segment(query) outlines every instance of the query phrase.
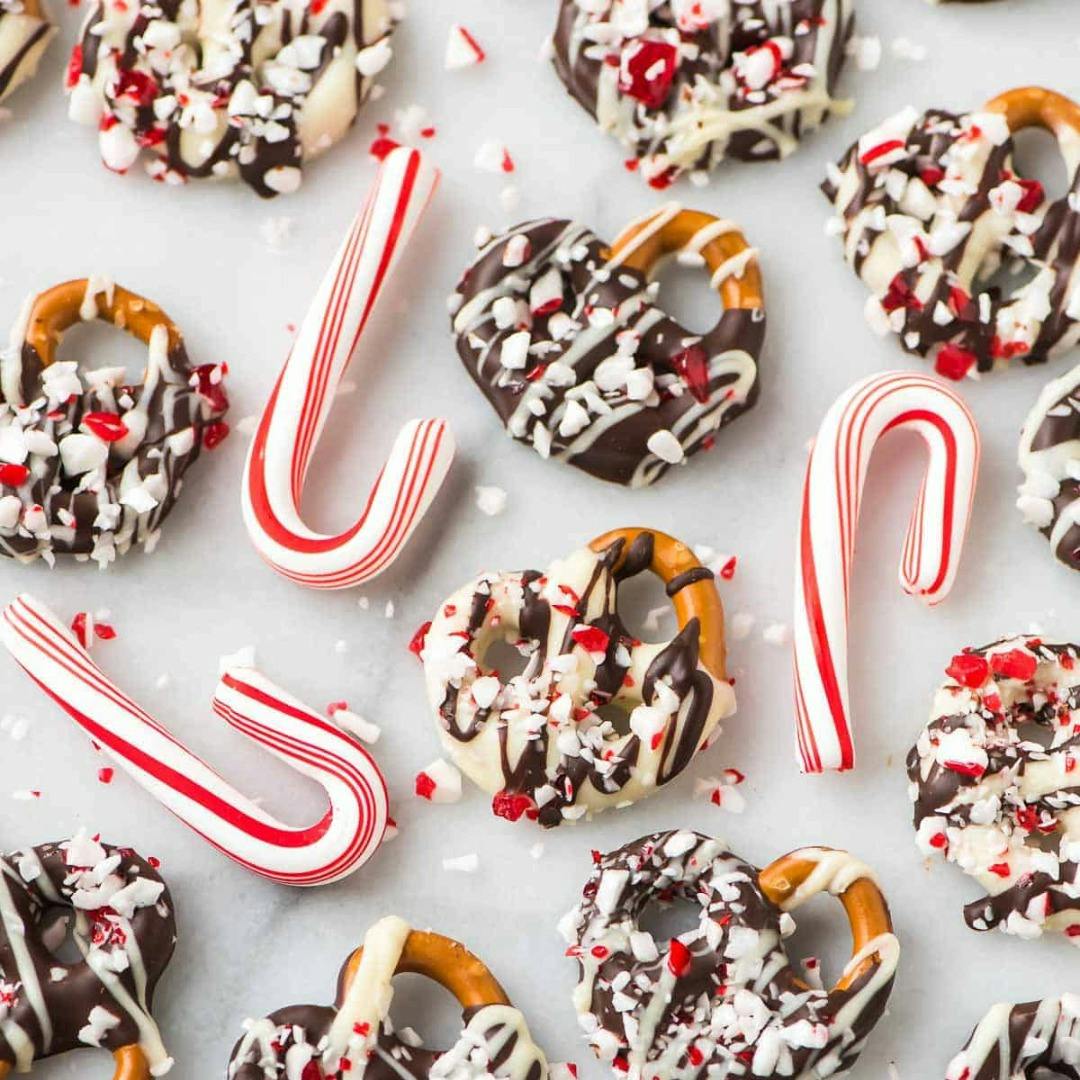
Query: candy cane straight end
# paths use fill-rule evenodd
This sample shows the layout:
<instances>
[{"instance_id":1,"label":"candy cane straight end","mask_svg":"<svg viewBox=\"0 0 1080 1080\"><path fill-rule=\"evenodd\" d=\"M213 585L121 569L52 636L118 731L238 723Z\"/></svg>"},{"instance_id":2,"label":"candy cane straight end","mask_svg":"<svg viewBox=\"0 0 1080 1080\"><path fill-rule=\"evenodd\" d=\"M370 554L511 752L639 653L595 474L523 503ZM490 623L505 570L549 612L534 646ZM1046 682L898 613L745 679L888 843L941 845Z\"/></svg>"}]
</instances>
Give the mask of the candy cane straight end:
<instances>
[{"instance_id":1,"label":"candy cane straight end","mask_svg":"<svg viewBox=\"0 0 1080 1080\"><path fill-rule=\"evenodd\" d=\"M244 520L260 556L280 574L307 587L333 589L356 586L382 573L395 559L437 495L454 456L454 442L445 420L414 420L402 427L362 513L352 526L337 535L323 535L306 527L300 509L307 470L343 374L359 348L373 307L434 192L440 176L419 151L399 147L384 160L373 186L314 298L269 401L249 451L242 491Z\"/></svg>"},{"instance_id":2,"label":"candy cane straight end","mask_svg":"<svg viewBox=\"0 0 1080 1080\"><path fill-rule=\"evenodd\" d=\"M970 518L981 452L979 432L970 410L952 387L932 375L900 371L871 376L855 384L836 401L825 416L809 457L799 522L794 601L794 708L799 759L804 772L845 771L856 765L848 697L848 612L851 573L861 497L872 454L877 442L894 429L909 430L921 436L928 449L928 464L904 542L898 577L904 591L931 606L942 602L953 587Z\"/></svg>"},{"instance_id":3,"label":"candy cane straight end","mask_svg":"<svg viewBox=\"0 0 1080 1080\"><path fill-rule=\"evenodd\" d=\"M5 608L0 619L0 639L18 664L121 769L194 831L244 868L277 882L299 886L327 884L349 875L370 858L385 836L389 819L387 786L377 764L359 743L253 669L230 669L221 678L214 699L214 710L240 733L325 789L329 807L312 826L285 826L231 786L110 681L68 629L43 604L23 594Z\"/></svg>"}]
</instances>

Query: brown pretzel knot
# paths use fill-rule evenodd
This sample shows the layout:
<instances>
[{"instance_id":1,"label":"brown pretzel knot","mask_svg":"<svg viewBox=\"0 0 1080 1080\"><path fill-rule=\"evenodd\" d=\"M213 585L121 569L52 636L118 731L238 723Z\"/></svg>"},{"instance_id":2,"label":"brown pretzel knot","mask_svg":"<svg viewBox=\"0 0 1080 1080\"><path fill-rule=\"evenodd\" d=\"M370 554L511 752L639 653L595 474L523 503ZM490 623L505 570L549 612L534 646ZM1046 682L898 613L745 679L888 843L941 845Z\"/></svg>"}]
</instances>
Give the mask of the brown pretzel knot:
<instances>
[{"instance_id":1,"label":"brown pretzel knot","mask_svg":"<svg viewBox=\"0 0 1080 1080\"><path fill-rule=\"evenodd\" d=\"M724 849L722 843L688 829L650 835L595 860L580 903L560 924L582 974L573 999L589 1044L617 1073L705 1075L739 1060L746 1078L807 1078L845 1073L852 1067L887 1002L899 953L887 905L868 868L847 853L823 848L806 848L784 856L761 872ZM827 991L795 974L782 941L795 931L789 912L823 891L839 896L848 915L854 940L853 955L833 989ZM641 916L650 905L682 901L700 908L699 923L665 944L641 928Z\"/></svg>"},{"instance_id":2,"label":"brown pretzel knot","mask_svg":"<svg viewBox=\"0 0 1080 1080\"><path fill-rule=\"evenodd\" d=\"M907 351L932 359L939 373L952 378L1017 364L1036 364L1070 350L1080 341L1080 293L1073 284L1080 259L1080 153L1080 106L1052 90L1029 87L1003 93L976 112L959 115L935 108L920 116L913 108L901 111L861 138L832 171L823 189L837 211L836 230L843 238L846 259L873 294L866 310L871 325L882 334L896 333ZM1030 126L1042 128L1055 135L1070 178L1070 190L1062 199L1050 200L1041 182L1017 174L1013 134ZM999 273L1005 267L1017 272L1028 268L1018 287L1002 288Z\"/></svg>"},{"instance_id":3,"label":"brown pretzel knot","mask_svg":"<svg viewBox=\"0 0 1080 1080\"><path fill-rule=\"evenodd\" d=\"M486 243L461 278L453 300L453 328L460 357L514 439L532 445L542 456L562 459L598 477L635 487L648 485L694 452L713 447L718 430L757 402L757 365L766 326L758 255L733 223L670 203L628 226L611 246L582 224L551 218L523 223ZM726 306L717 323L706 334L693 333L664 312L657 299L659 286L648 279L663 259L677 254L681 260L706 267Z\"/></svg>"},{"instance_id":4,"label":"brown pretzel knot","mask_svg":"<svg viewBox=\"0 0 1080 1080\"><path fill-rule=\"evenodd\" d=\"M54 286L34 299L17 326L15 347L2 355L0 369L0 552L24 562L41 556L52 562L58 552L92 559L104 566L137 543L152 549L164 519L175 504L188 467L197 459L203 445L214 447L228 432L222 417L229 405L222 385L223 365L192 366L178 328L156 304L107 281L80 279ZM141 384L130 384L122 367L80 372L77 362L57 362L57 350L66 332L79 322L98 318L130 333L148 346L148 360Z\"/></svg>"},{"instance_id":5,"label":"brown pretzel knot","mask_svg":"<svg viewBox=\"0 0 1080 1080\"><path fill-rule=\"evenodd\" d=\"M485 964L457 941L435 933L412 930L401 918L386 917L374 925L366 934L364 946L356 950L341 968L335 1007L291 1006L245 1024L246 1033L233 1050L228 1070L229 1080L262 1080L268 1067L289 1059L290 1064L316 1062L323 1077L347 1076L356 1063L365 1062L365 1075L374 1080L388 1080L400 1074L386 1062L400 1062L414 1077L442 1076L464 1059L475 1061L482 1054L491 1074L511 1080L545 1080L547 1061L533 1042L524 1019ZM425 1049L410 1028L395 1032L388 1019L394 975L414 972L433 980L453 994L463 1009L464 1029L456 1045L445 1052Z\"/></svg>"},{"instance_id":6,"label":"brown pretzel knot","mask_svg":"<svg viewBox=\"0 0 1080 1080\"><path fill-rule=\"evenodd\" d=\"M113 1053L115 1064L113 1080L147 1080L168 1070L171 1063L150 1012L155 988L173 954L176 932L171 896L154 868L131 850L109 846L81 835L67 842L38 846L0 859L0 1080L14 1069L25 1073L37 1060L97 1045ZM48 942L66 909L74 940L84 959L76 963L63 963L53 953Z\"/></svg>"},{"instance_id":7,"label":"brown pretzel knot","mask_svg":"<svg viewBox=\"0 0 1080 1080\"><path fill-rule=\"evenodd\" d=\"M484 573L443 602L418 646L444 749L460 769L493 797L493 813L514 821L524 816L547 827L636 801L674 779L719 733L720 721L734 712L734 692L726 676L723 611L713 575L683 543L657 530L633 528L612 531L543 571ZM678 621L678 631L667 641L639 641L628 632L617 610L620 583L649 570L664 581ZM500 641L513 645L526 660L522 674L504 677L487 661L491 647ZM425 773L419 778L430 798L439 799L438 778Z\"/></svg>"}]
</instances>

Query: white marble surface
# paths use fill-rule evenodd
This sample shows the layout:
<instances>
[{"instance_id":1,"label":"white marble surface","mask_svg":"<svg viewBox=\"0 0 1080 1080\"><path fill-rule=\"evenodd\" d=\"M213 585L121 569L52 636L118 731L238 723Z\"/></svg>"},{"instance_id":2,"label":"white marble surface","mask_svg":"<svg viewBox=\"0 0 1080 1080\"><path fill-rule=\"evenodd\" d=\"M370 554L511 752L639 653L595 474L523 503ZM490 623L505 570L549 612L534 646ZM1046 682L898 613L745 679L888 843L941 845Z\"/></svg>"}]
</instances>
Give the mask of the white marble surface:
<instances>
[{"instance_id":1,"label":"white marble surface","mask_svg":"<svg viewBox=\"0 0 1080 1080\"><path fill-rule=\"evenodd\" d=\"M912 363L862 322L863 292L822 230L828 208L816 190L825 162L874 121L908 103L968 108L1008 86L1034 81L1073 91L1080 54L1080 9L1075 0L1020 0L931 8L916 0L861 0L862 31L881 34L887 55L877 72L849 72L844 87L859 103L780 166L725 168L708 190L679 189L678 197L740 221L763 255L771 322L758 409L723 434L718 450L644 493L610 489L509 443L461 368L447 334L444 299L470 255L473 229L547 213L584 218L606 236L657 202L535 57L554 16L555 0L413 0L384 99L367 107L350 139L312 170L300 195L266 204L241 187L162 188L137 175L119 179L99 167L91 133L67 123L58 85L79 14L54 0L64 25L37 81L10 101L15 116L0 129L0 321L13 320L23 295L72 276L104 272L160 301L184 328L196 361L229 361L234 422L259 410L314 286L375 171L365 152L375 124L415 101L428 107L438 132L428 146L447 178L351 375L359 391L341 401L316 466L311 518L327 526L348 522L400 420L437 411L451 418L461 451L446 493L400 563L364 595L305 593L277 578L254 557L239 520L238 485L246 438L238 433L200 464L155 556L133 555L106 575L88 566L0 566L0 590L31 590L63 613L108 607L120 636L97 653L104 667L184 739L279 814L300 822L318 809L318 792L241 741L208 710L219 655L254 642L266 673L317 707L343 697L384 728L376 752L390 782L402 835L349 881L313 892L293 892L251 877L212 851L123 777L104 787L87 741L1 656L1 708L33 721L25 741L0 736L0 847L54 840L82 826L161 858L178 905L182 939L156 1008L182 1080L221 1076L242 1018L292 1002L329 1000L339 964L373 919L391 911L464 940L486 959L524 1010L552 1059L579 1059L589 1080L602 1074L581 1049L568 997L575 973L554 930L587 874L590 848L605 849L654 829L683 824L727 836L735 850L760 863L804 842L849 846L878 867L905 947L892 1005L854 1074L920 1080L937 1076L988 1004L1078 990L1075 953L1059 939L1024 942L967 931L959 907L976 892L953 867L925 868L913 845L902 763L945 664L956 649L1032 623L1068 636L1080 582L1052 563L1043 540L1023 528L1013 508L1017 427L1049 371L1010 372L963 388L984 429L986 457L967 558L951 601L930 613L899 594L894 569L922 452L902 437L882 449L872 474L854 590L852 671L861 767L847 777L801 778L794 765L787 651L760 640L767 622L789 622L792 539L807 440L835 395L863 373ZM669 790L646 804L546 836L492 819L479 792L450 807L430 807L411 796L413 774L439 753L408 637L446 595L481 568L540 566L608 527L649 523L740 557L738 576L722 590L729 611L757 615L756 632L731 647L740 706L720 744ZM746 772L747 813L736 818L692 799L693 780L729 764ZM834 973L848 948L839 907L822 900L810 910L796 947L823 951ZM473 153L485 138L505 140L517 162L522 205L510 216L499 207L503 179L474 170ZM441 62L451 20L463 20L491 51L483 68L447 75ZM108 1076L108 1059L89 1052L36 1068L38 1080ZM705 319L709 302L703 282L679 271L677 308ZM449 1011L411 986L403 1012L443 1031ZM139 360L131 342L82 330L97 359ZM486 519L473 504L476 483L500 485L510 493L505 514ZM281 215L292 220L284 250L269 251L259 226ZM889 44L901 34L928 48L925 63L894 59ZM481 866L474 876L444 872L441 858L477 851ZM1037 138L1023 147L1061 173ZM40 801L12 801L10 791L40 787Z\"/></svg>"}]
</instances>

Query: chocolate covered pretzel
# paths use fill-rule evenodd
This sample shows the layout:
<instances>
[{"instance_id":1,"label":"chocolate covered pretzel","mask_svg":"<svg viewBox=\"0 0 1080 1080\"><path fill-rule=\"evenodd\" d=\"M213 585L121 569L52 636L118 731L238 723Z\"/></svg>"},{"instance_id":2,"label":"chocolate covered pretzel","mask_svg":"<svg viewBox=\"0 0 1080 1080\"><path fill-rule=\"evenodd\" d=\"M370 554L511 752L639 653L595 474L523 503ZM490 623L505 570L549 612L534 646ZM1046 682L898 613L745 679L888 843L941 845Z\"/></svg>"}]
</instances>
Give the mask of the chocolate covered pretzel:
<instances>
[{"instance_id":1,"label":"chocolate covered pretzel","mask_svg":"<svg viewBox=\"0 0 1080 1080\"><path fill-rule=\"evenodd\" d=\"M837 212L832 225L843 241L845 258L872 293L865 310L872 327L882 334L896 333L906 351L931 359L940 374L953 378L1015 364L1037 364L1071 349L1080 341L1080 287L1075 280L1080 257L1080 106L1054 91L1031 87L1004 93L975 113L960 115L941 110L904 110L861 138L831 171L823 190ZM1051 202L1039 180L1022 177L1014 166L1014 133L1035 126L1055 135L1070 176L1070 191L1062 198ZM1003 270L1028 276L1015 289L999 282Z\"/></svg>"},{"instance_id":2,"label":"chocolate covered pretzel","mask_svg":"<svg viewBox=\"0 0 1080 1080\"><path fill-rule=\"evenodd\" d=\"M459 283L451 303L458 354L514 439L531 446L543 457L566 461L597 477L635 487L648 485L695 453L713 447L718 430L755 405L759 391L757 367L765 331L765 309L756 250L749 246L735 224L671 203L626 227L610 248L585 226L564 220L544 219L521 224L486 243ZM717 324L705 334L690 333L657 304L658 285L649 281L654 270L670 256L708 270L711 287L720 294L725 307Z\"/></svg>"},{"instance_id":3,"label":"chocolate covered pretzel","mask_svg":"<svg viewBox=\"0 0 1080 1080\"><path fill-rule=\"evenodd\" d=\"M41 0L0 0L0 102L35 74L41 57L55 33L55 27L50 20Z\"/></svg>"},{"instance_id":4,"label":"chocolate covered pretzel","mask_svg":"<svg viewBox=\"0 0 1080 1080\"><path fill-rule=\"evenodd\" d=\"M112 1052L115 1062L114 1080L144 1080L165 1075L172 1066L151 1013L155 988L171 958L176 939L173 905L168 889L153 866L129 849L113 847L81 834L71 840L28 849L0 858L0 1080L12 1071L27 1072L36 1061L75 1050L96 1047ZM82 960L68 964L57 958L49 941L67 923ZM58 924L54 916L65 912L66 922Z\"/></svg>"},{"instance_id":5,"label":"chocolate covered pretzel","mask_svg":"<svg viewBox=\"0 0 1080 1080\"><path fill-rule=\"evenodd\" d=\"M283 1076L334 1080L361 1075L370 1080L399 1080L403 1077L461 1080L483 1075L504 1080L546 1080L549 1070L543 1053L533 1042L525 1020L485 964L454 940L429 932L413 930L399 917L386 917L374 925L340 971L335 1007L293 1006L275 1011L265 1018L245 1022L245 1033L232 1052L227 1074L229 1080L280 1080ZM418 973L438 983L455 996L463 1010L464 1027L456 1043L446 1051L428 1050L411 1028L395 1029L389 1018L394 975L405 972Z\"/></svg>"},{"instance_id":6,"label":"chocolate covered pretzel","mask_svg":"<svg viewBox=\"0 0 1080 1080\"><path fill-rule=\"evenodd\" d=\"M837 105L832 96L845 60L845 48L855 26L851 0L750 0L736 4L673 0L644 4L621 0L561 0L554 40L554 67L572 96L594 117L600 129L615 136L652 187L666 187L686 170L704 175L727 157L753 161L787 157L804 134L817 128Z\"/></svg>"},{"instance_id":7,"label":"chocolate covered pretzel","mask_svg":"<svg viewBox=\"0 0 1080 1080\"><path fill-rule=\"evenodd\" d=\"M241 178L263 198L293 192L300 186L304 165L343 137L374 84L374 77L391 59L390 37L395 25L389 0L241 0L215 6L210 0L124 1L94 0L70 58L67 81L71 119L96 128L102 162L114 172L125 173L144 154L151 177L172 184L200 178Z\"/></svg>"},{"instance_id":8,"label":"chocolate covered pretzel","mask_svg":"<svg viewBox=\"0 0 1080 1080\"><path fill-rule=\"evenodd\" d=\"M1054 930L1080 945L1080 683L1080 647L1019 636L955 655L946 670L949 679L936 691L930 719L907 758L918 846L928 856L942 856L972 876L988 895L964 906L966 925L981 932L999 927L1003 932L1029 939Z\"/></svg>"},{"instance_id":9,"label":"chocolate covered pretzel","mask_svg":"<svg viewBox=\"0 0 1080 1080\"><path fill-rule=\"evenodd\" d=\"M443 745L455 764L493 798L493 813L515 821L523 817L549 827L644 798L674 779L719 733L719 721L735 712L734 688L726 676L723 611L713 576L683 543L655 530L621 529L605 535L545 570L483 574L446 600L426 631L420 654ZM679 631L669 642L641 642L628 633L618 613L619 584L647 570L661 578L674 605ZM524 672L504 679L486 660L493 643L509 642L527 659ZM612 721L611 707L626 715L625 727Z\"/></svg>"},{"instance_id":10,"label":"chocolate covered pretzel","mask_svg":"<svg viewBox=\"0 0 1080 1080\"><path fill-rule=\"evenodd\" d=\"M1064 566L1080 571L1080 365L1067 374L1047 384L1024 422L1020 440L1018 461L1025 478L1019 489L1017 505L1027 523L1038 528L1049 541L1054 555Z\"/></svg>"},{"instance_id":11,"label":"chocolate covered pretzel","mask_svg":"<svg viewBox=\"0 0 1080 1080\"><path fill-rule=\"evenodd\" d=\"M888 908L869 868L847 853L821 847L794 851L761 871L724 849L723 843L687 829L651 834L606 855L596 854L581 902L559 925L581 972L572 1000L588 1044L617 1076L648 1076L659 1080L728 1077L811 1080L848 1074L885 1009L899 956ZM814 988L794 973L783 942L796 928L790 913L821 892L839 897L852 927L853 955L833 989ZM648 908L680 901L699 907L698 925L664 943L642 928L641 919Z\"/></svg>"},{"instance_id":12,"label":"chocolate covered pretzel","mask_svg":"<svg viewBox=\"0 0 1080 1080\"><path fill-rule=\"evenodd\" d=\"M944 1080L993 1080L997 1077L1007 1077L1011 1080L1038 1080L1042 1077L1052 1077L1061 1080L1080 1080L1080 996L1066 993L1059 997L1017 1005L999 1004L992 1008L974 1030L966 1046L950 1063Z\"/></svg>"},{"instance_id":13,"label":"chocolate covered pretzel","mask_svg":"<svg viewBox=\"0 0 1080 1080\"><path fill-rule=\"evenodd\" d=\"M9 349L0 352L0 553L26 563L40 556L51 563L59 553L106 565L138 543L152 551L163 522L177 500L186 472L205 446L212 449L227 433L223 365L191 365L179 329L157 305L104 279L66 281L35 297L19 317ZM130 383L122 366L80 371L79 362L57 360L57 349L66 331L78 322L98 318L126 331L148 345L148 361L140 383Z\"/></svg>"}]
</instances>

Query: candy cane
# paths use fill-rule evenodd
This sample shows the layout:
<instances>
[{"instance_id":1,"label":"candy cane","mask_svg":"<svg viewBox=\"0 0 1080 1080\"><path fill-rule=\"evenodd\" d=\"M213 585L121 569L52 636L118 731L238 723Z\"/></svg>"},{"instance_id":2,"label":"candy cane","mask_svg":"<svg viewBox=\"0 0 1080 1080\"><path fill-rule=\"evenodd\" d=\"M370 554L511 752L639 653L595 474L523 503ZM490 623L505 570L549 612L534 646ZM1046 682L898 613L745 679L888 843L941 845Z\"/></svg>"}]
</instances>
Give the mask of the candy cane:
<instances>
[{"instance_id":1,"label":"candy cane","mask_svg":"<svg viewBox=\"0 0 1080 1080\"><path fill-rule=\"evenodd\" d=\"M980 437L971 411L948 385L931 376L905 372L890 372L863 379L843 394L826 413L807 466L800 522L794 608L794 697L799 755L804 772L849 769L855 766L847 686L847 633L850 574L863 487L873 450L879 439L895 429L911 430L925 439L930 460L908 528L899 572L902 589L932 606L944 599L954 583L970 515L980 456Z\"/></svg>"},{"instance_id":2,"label":"candy cane","mask_svg":"<svg viewBox=\"0 0 1080 1080\"><path fill-rule=\"evenodd\" d=\"M301 774L320 783L331 803L320 821L306 827L286 827L233 788L107 678L70 631L42 603L23 594L5 608L0 623L0 638L17 663L125 772L193 830L234 861L260 875L290 885L317 885L333 882L353 872L371 856L384 837L389 815L386 782L372 757L354 741L252 668L233 667L221 675L212 706L225 721Z\"/></svg>"},{"instance_id":3,"label":"candy cane","mask_svg":"<svg viewBox=\"0 0 1080 1080\"><path fill-rule=\"evenodd\" d=\"M430 506L444 479L454 455L454 439L444 420L412 420L401 429L357 522L341 533L330 537L309 529L301 519L300 508L306 472L341 379L353 355L381 289L400 256L437 185L439 173L415 150L398 148L383 161L374 186L318 290L267 404L249 452L242 489L244 520L258 552L277 572L299 583L316 588L335 589L357 585L378 575L393 562Z\"/></svg>"}]
</instances>

